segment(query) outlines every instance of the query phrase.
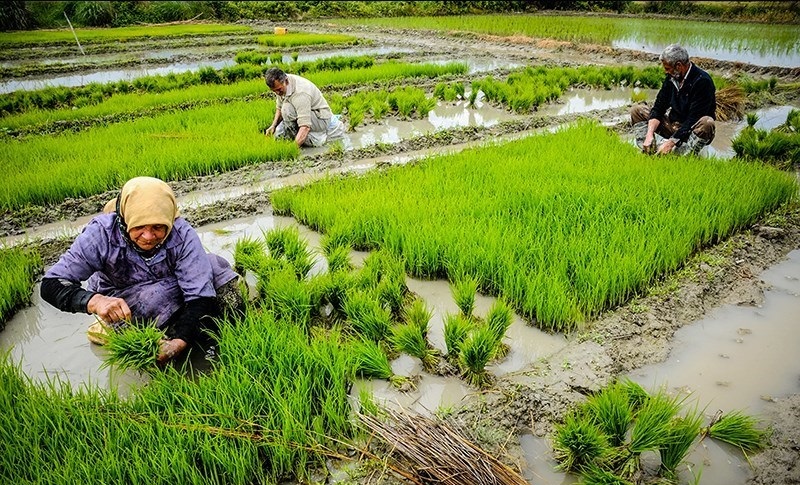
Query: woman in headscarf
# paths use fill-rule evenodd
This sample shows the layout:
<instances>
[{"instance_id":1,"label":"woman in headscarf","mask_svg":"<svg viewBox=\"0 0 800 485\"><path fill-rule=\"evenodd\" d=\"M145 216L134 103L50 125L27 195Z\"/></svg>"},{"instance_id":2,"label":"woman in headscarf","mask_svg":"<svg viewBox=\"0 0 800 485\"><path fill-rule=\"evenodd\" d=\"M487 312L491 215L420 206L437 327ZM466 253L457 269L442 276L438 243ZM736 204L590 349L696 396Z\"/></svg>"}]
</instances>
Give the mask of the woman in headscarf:
<instances>
[{"instance_id":1,"label":"woman in headscarf","mask_svg":"<svg viewBox=\"0 0 800 485\"><path fill-rule=\"evenodd\" d=\"M158 327L166 330L167 339L162 341L158 362L163 363L181 353L190 345L204 340L207 336L204 330L214 330L214 318L221 316L227 305L241 311L243 303L237 287L238 276L224 259L216 255L206 253L196 232L179 214L174 193L164 181L150 177L139 177L128 180L118 197L109 201L102 214L92 219L55 265L46 272L42 281L41 294L44 300L63 311L93 313L105 323L112 325L133 320L154 322ZM87 290L81 287L82 281L87 281Z\"/></svg>"}]
</instances>

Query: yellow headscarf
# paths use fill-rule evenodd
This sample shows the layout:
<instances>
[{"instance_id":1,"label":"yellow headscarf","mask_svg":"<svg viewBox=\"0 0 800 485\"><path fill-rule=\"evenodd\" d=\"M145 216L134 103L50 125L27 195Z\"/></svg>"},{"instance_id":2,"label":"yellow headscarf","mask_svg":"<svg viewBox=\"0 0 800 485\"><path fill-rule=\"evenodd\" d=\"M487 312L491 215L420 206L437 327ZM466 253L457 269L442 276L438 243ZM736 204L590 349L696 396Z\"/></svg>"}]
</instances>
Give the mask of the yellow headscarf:
<instances>
[{"instance_id":1,"label":"yellow headscarf","mask_svg":"<svg viewBox=\"0 0 800 485\"><path fill-rule=\"evenodd\" d=\"M160 179L149 177L137 177L127 181L118 197L111 200L104 206L104 212L111 213L116 211L123 220L128 229L148 225L164 225L168 227L167 234L171 231L175 220L179 215L175 196L170 186Z\"/></svg>"}]
</instances>

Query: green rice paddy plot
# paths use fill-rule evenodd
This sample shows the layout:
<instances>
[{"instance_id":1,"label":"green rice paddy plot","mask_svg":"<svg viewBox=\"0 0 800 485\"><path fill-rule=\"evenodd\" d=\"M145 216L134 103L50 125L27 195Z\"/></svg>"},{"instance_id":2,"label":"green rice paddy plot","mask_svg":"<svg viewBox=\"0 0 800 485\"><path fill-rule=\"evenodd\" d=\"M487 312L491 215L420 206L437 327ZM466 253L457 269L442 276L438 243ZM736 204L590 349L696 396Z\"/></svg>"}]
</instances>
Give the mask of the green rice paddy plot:
<instances>
[{"instance_id":1,"label":"green rice paddy plot","mask_svg":"<svg viewBox=\"0 0 800 485\"><path fill-rule=\"evenodd\" d=\"M737 52L752 51L763 54L791 54L800 50L800 25L772 25L766 30L762 24L754 24L666 19L641 19L625 17L534 15L465 15L459 16L339 19L332 21L340 25L372 25L391 28L462 31L502 36L525 36L535 38L548 38L566 41L609 45L634 39L664 45L676 42L684 45L707 50L721 48Z\"/></svg>"},{"instance_id":2,"label":"green rice paddy plot","mask_svg":"<svg viewBox=\"0 0 800 485\"><path fill-rule=\"evenodd\" d=\"M315 33L289 32L284 34L268 34L258 36L257 40L259 44L271 47L292 47L309 45L330 44L355 44L360 41L357 37L341 34L317 34Z\"/></svg>"},{"instance_id":3,"label":"green rice paddy plot","mask_svg":"<svg viewBox=\"0 0 800 485\"><path fill-rule=\"evenodd\" d=\"M0 157L5 174L0 185L0 206L5 210L32 204L58 203L69 197L82 197L118 188L131 177L145 175L171 180L235 169L249 164L289 161L300 155L295 143L265 137L263 132L271 121L274 110L274 101L258 102L243 101L173 113L95 128L76 133L8 140L0 146Z\"/></svg>"},{"instance_id":4,"label":"green rice paddy plot","mask_svg":"<svg viewBox=\"0 0 800 485\"><path fill-rule=\"evenodd\" d=\"M418 277L449 277L470 274L476 277L483 292L498 295L544 330L571 330L585 319L624 302L662 274L677 269L695 250L721 239L795 196L798 184L791 175L756 164L686 157L648 157L595 123L583 122L552 134L537 135L511 143L474 149L457 154L426 159L413 166L396 167L362 176L332 178L304 187L276 191L271 199L277 213L289 213L316 230L348 234L357 247L383 247L404 258L407 272Z\"/></svg>"},{"instance_id":5,"label":"green rice paddy plot","mask_svg":"<svg viewBox=\"0 0 800 485\"><path fill-rule=\"evenodd\" d=\"M251 27L241 25L211 24L199 23L195 24L165 25L159 26L133 26L113 28L76 28L75 33L83 44L94 43L107 43L128 42L138 40L173 38L196 36L209 36L229 34L240 34L253 32ZM69 29L65 28L61 30L41 30L6 32L0 32L0 48L16 48L28 46L50 46L62 44L75 44L75 37Z\"/></svg>"}]
</instances>

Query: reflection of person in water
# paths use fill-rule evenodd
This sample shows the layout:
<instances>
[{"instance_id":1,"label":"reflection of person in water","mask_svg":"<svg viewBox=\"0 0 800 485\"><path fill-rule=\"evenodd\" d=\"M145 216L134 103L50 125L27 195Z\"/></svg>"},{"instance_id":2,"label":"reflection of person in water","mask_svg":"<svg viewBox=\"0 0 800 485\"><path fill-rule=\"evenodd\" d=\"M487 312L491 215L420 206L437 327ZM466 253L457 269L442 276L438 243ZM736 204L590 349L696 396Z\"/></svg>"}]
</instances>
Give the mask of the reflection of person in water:
<instances>
[{"instance_id":1,"label":"reflection of person in water","mask_svg":"<svg viewBox=\"0 0 800 485\"><path fill-rule=\"evenodd\" d=\"M660 57L666 77L651 109L639 103L631 109L631 119L637 146L647 153L657 153L696 154L713 140L715 135L715 116L716 106L715 87L710 75L690 61L687 51L676 43L666 47Z\"/></svg>"},{"instance_id":2,"label":"reflection of person in water","mask_svg":"<svg viewBox=\"0 0 800 485\"><path fill-rule=\"evenodd\" d=\"M275 116L271 126L266 131L266 136L273 135L279 138L294 139L298 146L322 146L327 142L344 138L344 126L337 116L333 115L327 102L319 89L310 81L300 76L285 73L278 68L271 68L265 72L265 81L270 90L277 95Z\"/></svg>"},{"instance_id":3,"label":"reflection of person in water","mask_svg":"<svg viewBox=\"0 0 800 485\"><path fill-rule=\"evenodd\" d=\"M138 177L126 182L118 196L107 204L103 213L92 220L53 267L46 272L41 285L42 298L63 311L92 313L110 326L127 321L149 321L166 330L168 338L162 341L158 361L163 363L184 351L190 344L204 342L208 337L204 330L215 330L215 319L228 309L242 311L243 300L238 288L238 276L222 257L206 253L195 230L179 215L174 193L166 183L156 178ZM80 287L85 280L88 290Z\"/></svg>"}]
</instances>

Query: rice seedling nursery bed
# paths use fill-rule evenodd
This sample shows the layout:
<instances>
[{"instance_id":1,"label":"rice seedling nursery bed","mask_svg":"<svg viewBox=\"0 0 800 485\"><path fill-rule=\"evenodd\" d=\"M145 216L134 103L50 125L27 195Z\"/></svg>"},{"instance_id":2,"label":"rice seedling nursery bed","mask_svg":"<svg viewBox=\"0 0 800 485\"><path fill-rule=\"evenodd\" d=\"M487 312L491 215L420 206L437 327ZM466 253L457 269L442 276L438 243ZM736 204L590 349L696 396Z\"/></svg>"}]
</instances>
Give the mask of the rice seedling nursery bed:
<instances>
[{"instance_id":1,"label":"rice seedling nursery bed","mask_svg":"<svg viewBox=\"0 0 800 485\"><path fill-rule=\"evenodd\" d=\"M83 42L98 50L161 42L261 43L237 52L235 66L75 88L52 88L1 96L0 203L6 219L26 214L30 226L87 213L133 175L154 175L169 181L180 193L245 183L260 170L318 174L381 152L398 153L517 133L532 126L548 126L544 132L357 174L328 176L316 183L252 196L277 214L288 214L323 235L318 256L292 231L265 232L262 239L238 241L233 260L240 272L255 275L257 294L243 320L222 324L216 358L206 372L193 373L190 360L163 368L152 368L151 352L129 353L129 342L155 342L159 335L133 334L120 340L108 361L115 367L141 367L148 372L147 384L122 398L116 391L72 384L55 376L44 384L29 378L7 352L0 361L0 480L9 482L324 483L346 467L353 483L422 483L413 454L435 444L391 435L369 416L379 408L368 391L356 398L348 394L356 378L383 380L412 393L417 377L396 372L391 360L405 354L421 362L423 374L458 380L475 392L457 410L439 410L440 424L398 421L398 427L453 425L459 431L454 442L475 441L500 461L482 457L506 483L524 483L513 450L525 429L550 437L561 465L588 480L638 479L640 453L661 449L663 476L672 477L699 432L760 449L767 439L749 415L725 408L725 419L701 429L699 414L678 413L673 401L652 389L653 410L629 407L627 437L614 441L610 429L592 430L580 419L609 412L620 399L619 374L659 358L675 332L751 281L742 274L766 268L800 243L796 176L768 165L796 166L794 114L774 136L746 128L731 160L654 158L639 154L624 136L623 110L542 120L536 112L574 89L657 88L663 76L652 59L609 50L587 61L581 43L606 44L646 28L655 42L704 40L730 47L741 39L754 49L797 48L796 26L760 26L700 22L565 16L464 16L429 18L379 20L335 20L323 25L286 23L289 34L273 35L272 25L193 25L79 30ZM314 155L262 136L275 107L260 75L274 64L315 81L352 130L423 118L438 105L487 103L517 115L516 121L489 128L466 127L345 154L340 146ZM55 254L44 254L47 241L34 241L19 248L0 248L0 328L30 301L33 282ZM567 338L564 354L543 357L533 366L505 379L483 368L504 359L512 311L535 327ZM748 103L790 102L797 76L780 69L772 79L736 76L740 66L722 61L712 73L718 83L742 86ZM431 307L407 289L404 273L419 279L447 279L460 313L443 317L446 354L430 346ZM389 59L346 55L298 63L296 53L389 42L396 46L450 53L446 62L432 62L427 54ZM3 47L63 50L75 39L67 31L0 34ZM513 60L524 68L467 75L470 58L481 48L481 54ZM772 420L784 442L766 441L767 450L781 451L797 430L792 408ZM480 37L484 34L568 41L550 49ZM216 202L187 215L210 211L212 220L229 220L249 212ZM567 444L579 429L597 445L597 454L575 455ZM476 292L499 297L485 318L473 316ZM392 459L377 437L390 446L407 445L403 460ZM362 266L349 261L352 248L373 251ZM406 28L462 31L470 34L396 32ZM672 442L652 440L656 428L676 438ZM758 466L767 477L780 457ZM676 314L674 299L679 292L687 308ZM312 272L315 259L324 260L328 271ZM642 318L665 324L653 329L641 324ZM702 264L716 260L712 276ZM640 344L643 333L659 343ZM674 425L663 424L667 409Z\"/></svg>"}]
</instances>

